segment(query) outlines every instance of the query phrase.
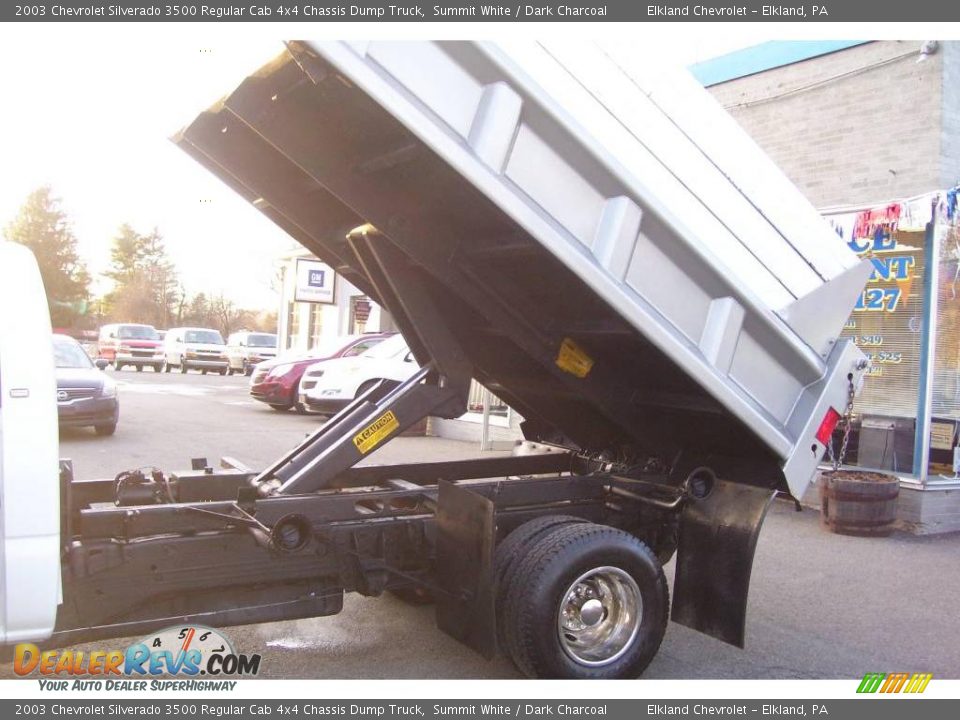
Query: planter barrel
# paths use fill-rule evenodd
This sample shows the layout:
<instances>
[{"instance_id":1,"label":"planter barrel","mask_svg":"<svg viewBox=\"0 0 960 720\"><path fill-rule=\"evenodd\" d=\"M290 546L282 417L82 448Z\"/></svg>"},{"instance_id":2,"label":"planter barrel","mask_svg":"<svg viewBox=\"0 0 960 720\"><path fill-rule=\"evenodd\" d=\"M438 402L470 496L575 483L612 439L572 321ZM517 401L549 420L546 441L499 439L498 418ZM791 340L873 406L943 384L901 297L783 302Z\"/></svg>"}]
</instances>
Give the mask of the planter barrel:
<instances>
[{"instance_id":1,"label":"planter barrel","mask_svg":"<svg viewBox=\"0 0 960 720\"><path fill-rule=\"evenodd\" d=\"M879 473L839 470L820 474L821 525L832 532L847 535L880 537L890 535L894 529L899 491L899 480L895 477Z\"/></svg>"}]
</instances>

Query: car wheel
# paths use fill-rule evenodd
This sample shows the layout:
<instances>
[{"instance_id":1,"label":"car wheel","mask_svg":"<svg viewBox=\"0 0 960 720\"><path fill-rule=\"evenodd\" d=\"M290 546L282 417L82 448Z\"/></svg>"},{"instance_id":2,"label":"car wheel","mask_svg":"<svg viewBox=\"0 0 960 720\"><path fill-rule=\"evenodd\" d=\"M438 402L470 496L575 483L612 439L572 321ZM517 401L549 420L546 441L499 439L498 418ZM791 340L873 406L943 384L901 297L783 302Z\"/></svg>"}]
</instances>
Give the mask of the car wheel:
<instances>
[{"instance_id":1,"label":"car wheel","mask_svg":"<svg viewBox=\"0 0 960 720\"><path fill-rule=\"evenodd\" d=\"M116 422L111 424L101 425L95 425L94 428L95 431L98 436L109 436L114 434L117 427Z\"/></svg>"},{"instance_id":2,"label":"car wheel","mask_svg":"<svg viewBox=\"0 0 960 720\"><path fill-rule=\"evenodd\" d=\"M507 535L497 546L494 555L496 608L506 605L507 591L516 578L516 572L522 558L528 554L530 546L547 533L559 527L572 524L586 524L588 520L568 515L550 515L539 517L521 524ZM498 644L502 652L507 652L507 641L502 624L498 622L497 627Z\"/></svg>"},{"instance_id":3,"label":"car wheel","mask_svg":"<svg viewBox=\"0 0 960 720\"><path fill-rule=\"evenodd\" d=\"M180 371L182 374L186 374L188 370L187 365L185 358L181 358L180 361L179 367Z\"/></svg>"},{"instance_id":4,"label":"car wheel","mask_svg":"<svg viewBox=\"0 0 960 720\"><path fill-rule=\"evenodd\" d=\"M151 367L153 367L154 372L158 373L162 371L164 364L155 364Z\"/></svg>"},{"instance_id":5,"label":"car wheel","mask_svg":"<svg viewBox=\"0 0 960 720\"><path fill-rule=\"evenodd\" d=\"M164 362L163 366L164 370L166 373L170 373L172 368L171 364L168 362Z\"/></svg>"},{"instance_id":6,"label":"car wheel","mask_svg":"<svg viewBox=\"0 0 960 720\"><path fill-rule=\"evenodd\" d=\"M138 365L135 366L137 372L142 372L143 370L143 365L138 364Z\"/></svg>"},{"instance_id":7,"label":"car wheel","mask_svg":"<svg viewBox=\"0 0 960 720\"><path fill-rule=\"evenodd\" d=\"M115 362L115 370L119 372L124 366L122 363L117 362L116 364Z\"/></svg>"},{"instance_id":8,"label":"car wheel","mask_svg":"<svg viewBox=\"0 0 960 720\"><path fill-rule=\"evenodd\" d=\"M668 589L662 567L650 548L634 536L611 527L589 523L561 526L536 539L520 562L503 606L497 609L498 622L502 622L511 659L526 674L538 678L595 679L632 678L640 674L654 657L663 639L669 614Z\"/></svg>"},{"instance_id":9,"label":"car wheel","mask_svg":"<svg viewBox=\"0 0 960 720\"><path fill-rule=\"evenodd\" d=\"M289 410L292 406L292 404L268 404L272 409L279 412L285 412Z\"/></svg>"},{"instance_id":10,"label":"car wheel","mask_svg":"<svg viewBox=\"0 0 960 720\"><path fill-rule=\"evenodd\" d=\"M296 413L300 415L304 415L308 414L308 409L303 403L297 402L293 406Z\"/></svg>"},{"instance_id":11,"label":"car wheel","mask_svg":"<svg viewBox=\"0 0 960 720\"><path fill-rule=\"evenodd\" d=\"M219 370L219 376L223 376L227 375L227 368L226 368ZM230 370L230 375L232 375L234 371Z\"/></svg>"}]
</instances>

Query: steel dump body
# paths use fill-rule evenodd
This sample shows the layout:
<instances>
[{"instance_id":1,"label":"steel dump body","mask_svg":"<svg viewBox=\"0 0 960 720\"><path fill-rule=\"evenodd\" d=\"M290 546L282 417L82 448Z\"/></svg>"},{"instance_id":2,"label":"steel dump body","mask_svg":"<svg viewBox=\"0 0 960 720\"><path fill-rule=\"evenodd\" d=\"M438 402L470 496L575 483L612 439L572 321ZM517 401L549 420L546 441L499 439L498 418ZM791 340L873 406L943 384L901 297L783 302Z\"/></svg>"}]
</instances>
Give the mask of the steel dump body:
<instances>
[{"instance_id":1,"label":"steel dump body","mask_svg":"<svg viewBox=\"0 0 960 720\"><path fill-rule=\"evenodd\" d=\"M578 44L493 46L471 43L363 43L290 43L287 54L264 68L179 134L177 142L283 228L393 313L422 363L431 360L442 335L450 334L473 375L523 415L527 437L567 444L587 453L631 462L649 456L733 459L722 467L756 465L759 475L729 479L786 488L800 496L825 451L816 431L830 406L842 412L849 388L864 371L863 357L853 344L836 340L870 272L818 216L806 200L691 77L654 72L632 56ZM366 222L378 230L362 233L370 242L388 244L433 302L430 317L409 312L402 292L385 294L367 271L350 230Z\"/></svg>"}]
</instances>

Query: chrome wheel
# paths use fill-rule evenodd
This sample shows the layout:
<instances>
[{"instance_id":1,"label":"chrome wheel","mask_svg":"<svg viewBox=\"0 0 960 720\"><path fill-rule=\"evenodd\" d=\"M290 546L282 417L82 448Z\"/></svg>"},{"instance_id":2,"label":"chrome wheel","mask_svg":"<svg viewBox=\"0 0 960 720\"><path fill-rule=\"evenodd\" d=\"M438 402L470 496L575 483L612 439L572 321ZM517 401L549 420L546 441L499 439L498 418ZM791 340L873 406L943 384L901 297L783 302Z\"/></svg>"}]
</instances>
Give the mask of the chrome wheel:
<instances>
[{"instance_id":1,"label":"chrome wheel","mask_svg":"<svg viewBox=\"0 0 960 720\"><path fill-rule=\"evenodd\" d=\"M643 613L643 601L637 582L627 573L617 567L603 566L588 571L576 579L562 596L557 619L557 626L561 647L575 662L592 667L603 666L614 662L627 652L639 631Z\"/></svg>"}]
</instances>

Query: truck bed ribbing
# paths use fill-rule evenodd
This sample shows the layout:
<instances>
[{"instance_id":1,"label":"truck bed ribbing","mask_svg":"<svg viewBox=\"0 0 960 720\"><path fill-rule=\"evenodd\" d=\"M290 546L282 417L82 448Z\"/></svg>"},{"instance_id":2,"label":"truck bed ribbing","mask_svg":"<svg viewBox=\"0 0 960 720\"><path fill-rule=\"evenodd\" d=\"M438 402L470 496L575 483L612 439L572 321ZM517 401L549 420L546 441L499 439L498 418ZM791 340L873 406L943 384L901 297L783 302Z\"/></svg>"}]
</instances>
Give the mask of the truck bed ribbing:
<instances>
[{"instance_id":1,"label":"truck bed ribbing","mask_svg":"<svg viewBox=\"0 0 960 720\"><path fill-rule=\"evenodd\" d=\"M631 459L655 454L672 460L680 454L716 457L721 468L759 459L776 470L755 482L786 485L801 495L825 449L815 435L829 407L844 408L847 388L862 372L862 356L853 345L835 341L871 269L849 252L793 186L692 79L652 71L622 50L577 44L491 46L477 43L303 43L252 77L178 136L179 143L308 247L404 318L404 297L380 298L347 232L362 220L375 226L362 235L371 248L383 243L401 252L390 273L411 273L437 310L429 320L411 315L404 330L422 362L434 359L427 346L440 325L454 338L472 372L527 418L525 432L532 438L558 441L591 453Z\"/></svg>"}]
</instances>

